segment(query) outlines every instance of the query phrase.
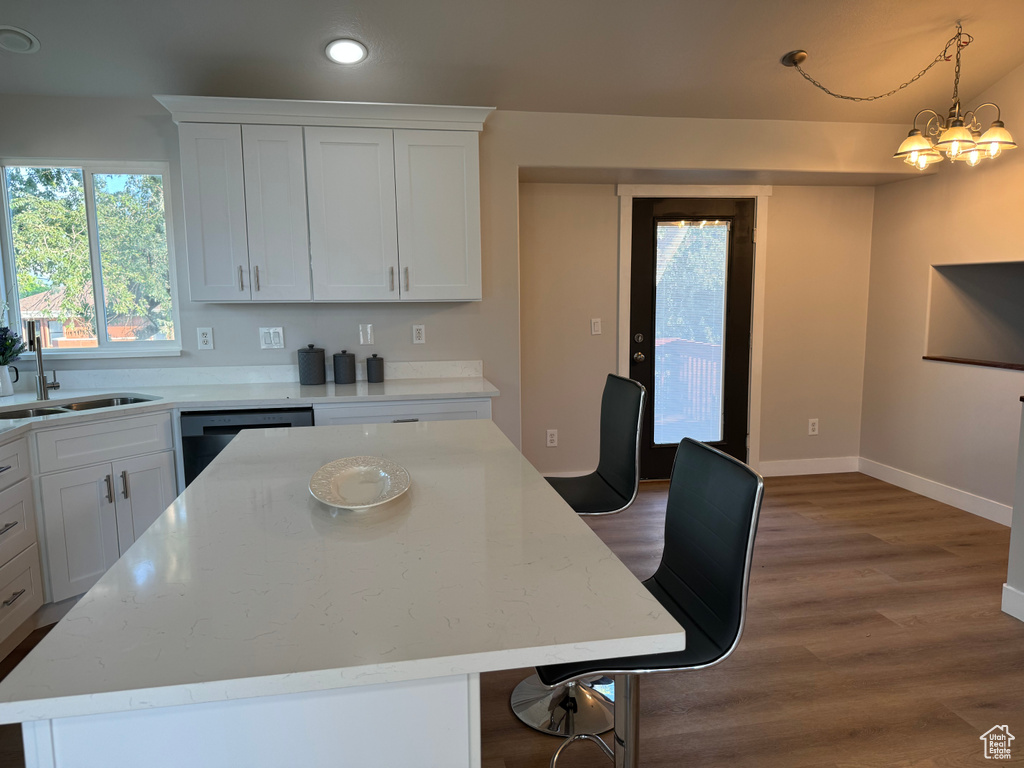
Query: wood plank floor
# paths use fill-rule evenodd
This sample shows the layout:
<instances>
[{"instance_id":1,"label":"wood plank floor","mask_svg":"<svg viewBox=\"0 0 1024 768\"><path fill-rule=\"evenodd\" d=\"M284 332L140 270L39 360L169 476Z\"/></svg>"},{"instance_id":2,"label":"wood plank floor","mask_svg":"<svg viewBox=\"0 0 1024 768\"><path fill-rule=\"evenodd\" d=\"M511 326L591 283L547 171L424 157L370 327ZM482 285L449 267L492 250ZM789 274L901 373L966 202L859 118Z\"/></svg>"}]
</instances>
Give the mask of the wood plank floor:
<instances>
[{"instance_id":1,"label":"wood plank floor","mask_svg":"<svg viewBox=\"0 0 1024 768\"><path fill-rule=\"evenodd\" d=\"M1006 724L1017 737L1012 764L1024 763L1024 624L1000 612L1001 585L1005 581L1009 529L856 473L769 479L755 553L746 633L735 655L718 667L700 672L647 676L641 684L641 763L644 768L686 766L694 768L946 768L987 765L979 736L995 724ZM483 768L543 768L559 742L520 725L507 706L510 691L529 669L483 675ZM660 554L666 484L646 484L633 508L619 515L585 520L641 579L653 572ZM0 727L0 768L22 768L20 727ZM564 754L562 768L608 765L593 745L578 744ZM0 679L46 632L40 629L0 666Z\"/></svg>"},{"instance_id":2,"label":"wood plank floor","mask_svg":"<svg viewBox=\"0 0 1024 768\"><path fill-rule=\"evenodd\" d=\"M939 768L994 764L984 758L980 736L995 724L1006 724L1017 739L1011 764L1024 763L1024 624L1000 612L1001 587L1006 577L1009 529L865 476L856 473L769 479L755 551L746 633L736 653L724 663L706 671L646 676L641 683L641 766L687 766L703 768ZM484 768L543 768L559 741L521 726L508 709L508 694L529 669L484 675L482 681ZM636 575L644 579L653 572L660 554L666 484L646 484L633 508L617 516L585 519ZM593 745L576 744L559 761L562 768L609 765Z\"/></svg>"}]
</instances>

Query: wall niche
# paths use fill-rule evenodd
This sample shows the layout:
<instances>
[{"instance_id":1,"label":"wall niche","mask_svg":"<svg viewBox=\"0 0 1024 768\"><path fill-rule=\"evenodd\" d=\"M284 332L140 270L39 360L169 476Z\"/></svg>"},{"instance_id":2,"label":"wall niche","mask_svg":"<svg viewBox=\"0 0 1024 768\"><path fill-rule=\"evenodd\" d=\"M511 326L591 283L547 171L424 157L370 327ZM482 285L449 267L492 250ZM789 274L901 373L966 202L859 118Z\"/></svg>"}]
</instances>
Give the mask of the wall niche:
<instances>
[{"instance_id":1,"label":"wall niche","mask_svg":"<svg viewBox=\"0 0 1024 768\"><path fill-rule=\"evenodd\" d=\"M931 271L925 359L967 364L1024 370L1024 262L932 265Z\"/></svg>"}]
</instances>

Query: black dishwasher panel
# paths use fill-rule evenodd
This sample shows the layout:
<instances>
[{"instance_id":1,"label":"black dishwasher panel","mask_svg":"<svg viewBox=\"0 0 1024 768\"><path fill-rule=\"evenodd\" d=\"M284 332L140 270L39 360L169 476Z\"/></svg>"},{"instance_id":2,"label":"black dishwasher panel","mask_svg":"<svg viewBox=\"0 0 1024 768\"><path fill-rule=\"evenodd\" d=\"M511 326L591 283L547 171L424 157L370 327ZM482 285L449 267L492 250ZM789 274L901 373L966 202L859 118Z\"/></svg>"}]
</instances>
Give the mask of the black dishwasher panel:
<instances>
[{"instance_id":1,"label":"black dishwasher panel","mask_svg":"<svg viewBox=\"0 0 1024 768\"><path fill-rule=\"evenodd\" d=\"M308 426L313 426L313 412L311 408L296 408L292 409L182 412L180 420L185 481L186 487L199 475L242 429L282 428Z\"/></svg>"}]
</instances>

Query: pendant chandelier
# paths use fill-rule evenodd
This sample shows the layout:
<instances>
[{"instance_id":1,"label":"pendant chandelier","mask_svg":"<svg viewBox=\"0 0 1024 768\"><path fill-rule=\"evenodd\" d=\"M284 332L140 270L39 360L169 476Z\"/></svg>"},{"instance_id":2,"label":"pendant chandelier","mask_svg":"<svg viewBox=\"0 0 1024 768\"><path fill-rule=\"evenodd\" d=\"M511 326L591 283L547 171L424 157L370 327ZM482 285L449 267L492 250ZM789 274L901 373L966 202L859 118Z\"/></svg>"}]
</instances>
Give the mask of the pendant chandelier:
<instances>
[{"instance_id":1,"label":"pendant chandelier","mask_svg":"<svg viewBox=\"0 0 1024 768\"><path fill-rule=\"evenodd\" d=\"M963 33L962 26L958 21L956 33L931 63L915 76L895 89L880 95L865 97L853 97L835 93L807 74L800 66L807 58L806 51L798 50L787 53L781 60L782 65L795 68L808 81L831 96L852 101L873 101L893 95L916 81L939 62L951 60L950 50L955 48L955 72L951 106L945 116L932 109L922 109L915 115L911 131L893 156L921 170L946 157L952 162L961 161L972 167L977 165L984 159L994 159L1004 151L1017 146L1002 120L998 105L988 102L965 112L960 108L959 89L962 50L973 42L973 38ZM995 109L995 119L983 133L977 114L986 108ZM927 119L919 129L919 121L927 115Z\"/></svg>"}]
</instances>

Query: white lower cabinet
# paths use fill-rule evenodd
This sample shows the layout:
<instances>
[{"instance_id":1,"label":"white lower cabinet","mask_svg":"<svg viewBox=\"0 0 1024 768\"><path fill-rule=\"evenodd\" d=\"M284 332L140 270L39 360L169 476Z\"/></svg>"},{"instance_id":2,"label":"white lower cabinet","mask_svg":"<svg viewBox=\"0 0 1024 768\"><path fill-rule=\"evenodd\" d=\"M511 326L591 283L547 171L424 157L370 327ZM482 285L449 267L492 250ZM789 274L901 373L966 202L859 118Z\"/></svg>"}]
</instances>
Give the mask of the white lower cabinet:
<instances>
[{"instance_id":1,"label":"white lower cabinet","mask_svg":"<svg viewBox=\"0 0 1024 768\"><path fill-rule=\"evenodd\" d=\"M135 457L41 476L39 480L51 599L58 601L86 592L118 558L173 501L176 495L173 450Z\"/></svg>"},{"instance_id":2,"label":"white lower cabinet","mask_svg":"<svg viewBox=\"0 0 1024 768\"><path fill-rule=\"evenodd\" d=\"M491 398L461 398L449 400L399 401L352 404L313 405L315 426L381 423L393 423L469 419L491 419Z\"/></svg>"}]
</instances>

